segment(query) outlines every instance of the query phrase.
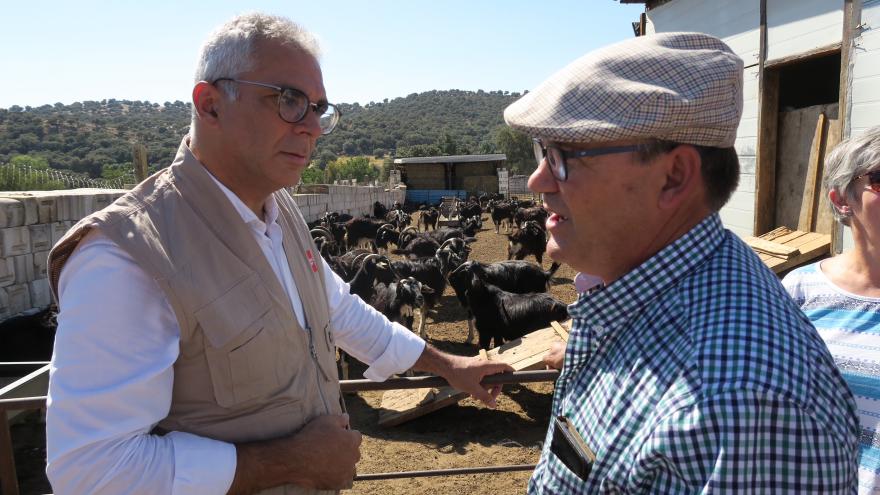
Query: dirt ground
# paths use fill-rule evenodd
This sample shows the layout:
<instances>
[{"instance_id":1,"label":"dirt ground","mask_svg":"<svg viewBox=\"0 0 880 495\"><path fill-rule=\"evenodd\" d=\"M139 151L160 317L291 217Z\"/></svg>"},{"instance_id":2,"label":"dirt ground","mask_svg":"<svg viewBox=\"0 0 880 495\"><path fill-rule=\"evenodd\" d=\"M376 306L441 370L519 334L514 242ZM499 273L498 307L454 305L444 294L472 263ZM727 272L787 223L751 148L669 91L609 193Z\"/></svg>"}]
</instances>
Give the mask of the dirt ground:
<instances>
[{"instance_id":1,"label":"dirt ground","mask_svg":"<svg viewBox=\"0 0 880 495\"><path fill-rule=\"evenodd\" d=\"M347 395L346 402L354 427L363 433L362 458L358 466L359 474L517 464L533 464L537 462L549 418L552 383L505 386L494 411L471 399L395 427L384 428L377 425L382 392L365 392ZM504 473L356 482L353 489L344 493L381 495L398 494L520 494L525 492L530 472ZM35 413L26 422L14 426L12 431L21 494L49 493L51 489L43 474L45 454L44 425ZM445 351L463 355L476 355L477 347L465 343L467 332L464 312L457 301L451 288L447 288L435 314L429 316L427 330L430 343ZM490 221L486 222L473 247L470 259L487 262L506 259L507 236L495 234ZM572 302L576 296L572 283L574 272L564 264L557 273L550 292L565 303ZM353 363L351 378L359 378L365 366ZM550 260L544 259L544 269L549 268Z\"/></svg>"}]
</instances>

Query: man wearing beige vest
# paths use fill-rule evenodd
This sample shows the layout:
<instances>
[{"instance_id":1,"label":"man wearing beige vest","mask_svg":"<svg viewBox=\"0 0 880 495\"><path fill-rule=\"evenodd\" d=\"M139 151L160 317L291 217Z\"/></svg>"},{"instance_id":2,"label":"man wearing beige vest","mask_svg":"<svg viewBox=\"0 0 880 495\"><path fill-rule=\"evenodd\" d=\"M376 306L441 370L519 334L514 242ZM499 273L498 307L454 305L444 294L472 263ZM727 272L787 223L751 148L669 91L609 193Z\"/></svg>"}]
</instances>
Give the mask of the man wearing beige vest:
<instances>
[{"instance_id":1,"label":"man wearing beige vest","mask_svg":"<svg viewBox=\"0 0 880 495\"><path fill-rule=\"evenodd\" d=\"M171 166L149 178L106 209L80 221L50 253L50 281L60 309L47 412L47 473L56 493L218 494L227 493L323 493L351 486L359 453L361 433L350 429L339 390L335 364L335 343L370 365L365 376L379 380L412 367L442 375L454 386L493 406L499 389L484 390L479 383L485 375L511 370L506 365L443 354L348 293L348 288L316 255L306 225L285 187L296 185L320 135L331 132L340 115L327 103L314 38L288 19L250 13L236 18L215 30L203 47L194 80L192 126Z\"/></svg>"}]
</instances>

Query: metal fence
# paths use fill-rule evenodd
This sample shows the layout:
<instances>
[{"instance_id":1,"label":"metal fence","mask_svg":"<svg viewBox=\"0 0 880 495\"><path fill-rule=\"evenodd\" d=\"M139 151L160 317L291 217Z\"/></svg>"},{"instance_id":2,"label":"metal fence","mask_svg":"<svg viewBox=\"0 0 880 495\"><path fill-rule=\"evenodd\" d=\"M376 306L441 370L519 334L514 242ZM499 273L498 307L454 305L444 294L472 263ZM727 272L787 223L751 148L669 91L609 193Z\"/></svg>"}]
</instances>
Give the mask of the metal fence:
<instances>
[{"instance_id":1,"label":"metal fence","mask_svg":"<svg viewBox=\"0 0 880 495\"><path fill-rule=\"evenodd\" d=\"M11 495L19 495L19 489L13 454L11 435L7 418L7 411L42 409L46 408L46 396L30 397L0 398L0 493ZM411 471L362 474L356 476L354 481L359 482L388 480L393 479L509 472L534 470L535 465L500 465L496 466L468 467L437 470ZM342 393L372 390L387 390L438 387L447 386L448 382L444 378L435 376L393 378L380 383L367 380L340 380L340 389ZM486 376L482 381L483 385L548 382L553 382L558 378L559 372L554 370L546 371L523 371ZM20 383L28 381L48 372L48 363L30 363L45 365L15 383L0 390L0 397L4 396L2 391L10 390ZM0 363L0 365L19 365L22 363Z\"/></svg>"},{"instance_id":2,"label":"metal fence","mask_svg":"<svg viewBox=\"0 0 880 495\"><path fill-rule=\"evenodd\" d=\"M51 169L36 168L26 165L7 163L0 166L0 190L10 191L47 190L86 188L124 189L126 184L136 183L133 173L122 177L110 180L106 179L96 179L66 171Z\"/></svg>"}]
</instances>

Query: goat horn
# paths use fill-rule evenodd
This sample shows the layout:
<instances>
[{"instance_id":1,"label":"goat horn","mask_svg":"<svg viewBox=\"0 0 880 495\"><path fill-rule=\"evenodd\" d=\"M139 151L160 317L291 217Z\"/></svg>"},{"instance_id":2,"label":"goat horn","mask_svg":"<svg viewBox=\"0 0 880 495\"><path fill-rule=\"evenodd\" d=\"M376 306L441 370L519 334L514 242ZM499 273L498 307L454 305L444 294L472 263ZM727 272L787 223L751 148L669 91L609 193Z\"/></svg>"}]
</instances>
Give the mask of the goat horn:
<instances>
[{"instance_id":1,"label":"goat horn","mask_svg":"<svg viewBox=\"0 0 880 495\"><path fill-rule=\"evenodd\" d=\"M380 226L379 229L389 229L393 230L395 229L394 225L393 225L389 223L385 223Z\"/></svg>"},{"instance_id":2,"label":"goat horn","mask_svg":"<svg viewBox=\"0 0 880 495\"><path fill-rule=\"evenodd\" d=\"M439 250L437 251L442 250L454 241L457 238L451 238L446 240L439 246L441 247L437 249Z\"/></svg>"},{"instance_id":3,"label":"goat horn","mask_svg":"<svg viewBox=\"0 0 880 495\"><path fill-rule=\"evenodd\" d=\"M403 233L411 230L415 232L418 232L417 228L413 226L409 226L402 230L401 233L402 235Z\"/></svg>"},{"instance_id":4,"label":"goat horn","mask_svg":"<svg viewBox=\"0 0 880 495\"><path fill-rule=\"evenodd\" d=\"M333 237L331 233L325 229L319 228L315 228L310 231L310 233L314 239L315 235L319 235L328 239L329 240L333 240Z\"/></svg>"}]
</instances>

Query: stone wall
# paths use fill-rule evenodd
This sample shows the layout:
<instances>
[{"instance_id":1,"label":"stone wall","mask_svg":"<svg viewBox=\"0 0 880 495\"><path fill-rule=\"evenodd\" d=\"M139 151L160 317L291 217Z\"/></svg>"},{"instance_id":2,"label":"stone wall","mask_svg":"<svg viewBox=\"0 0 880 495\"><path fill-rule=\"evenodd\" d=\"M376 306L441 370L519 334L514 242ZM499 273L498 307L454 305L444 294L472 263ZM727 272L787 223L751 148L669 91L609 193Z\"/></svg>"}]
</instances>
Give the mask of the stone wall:
<instances>
[{"instance_id":1,"label":"stone wall","mask_svg":"<svg viewBox=\"0 0 880 495\"><path fill-rule=\"evenodd\" d=\"M378 201L387 207L396 202L405 203L406 189L403 185L390 190L381 187L335 185L312 185L301 185L298 189L299 194L294 194L294 198L307 221L314 221L327 211L346 213L356 216L367 214L372 215L374 202Z\"/></svg>"},{"instance_id":2,"label":"stone wall","mask_svg":"<svg viewBox=\"0 0 880 495\"><path fill-rule=\"evenodd\" d=\"M24 192L0 192L0 321L26 311L45 308L52 302L47 276L47 261L49 250L78 220L107 206L127 191L123 190L88 189ZM404 203L406 188L387 190L380 187L370 187L327 185L300 186L300 194L294 194L295 199L307 221L313 221L326 211L336 211L354 215L371 214L373 203L379 201L388 206L397 201Z\"/></svg>"}]
</instances>

